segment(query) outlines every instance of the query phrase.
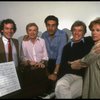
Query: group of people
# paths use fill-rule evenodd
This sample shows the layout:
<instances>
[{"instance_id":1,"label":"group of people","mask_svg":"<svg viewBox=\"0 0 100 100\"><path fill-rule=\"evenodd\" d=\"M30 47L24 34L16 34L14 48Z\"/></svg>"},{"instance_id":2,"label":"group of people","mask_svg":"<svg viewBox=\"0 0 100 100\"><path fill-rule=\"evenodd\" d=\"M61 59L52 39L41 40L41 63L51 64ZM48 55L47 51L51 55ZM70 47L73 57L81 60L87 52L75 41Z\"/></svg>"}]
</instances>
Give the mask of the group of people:
<instances>
[{"instance_id":1,"label":"group of people","mask_svg":"<svg viewBox=\"0 0 100 100\"><path fill-rule=\"evenodd\" d=\"M6 19L2 21L1 22L0 27L0 31L2 34L0 40L0 47L1 45L0 54L0 63L9 61L9 51L8 46L10 40L11 43L12 59L14 62L17 70L21 72L19 75L21 81L23 91L25 91L25 89L23 89L24 88L30 85L30 86L35 85L36 89L43 89L41 88L37 88L42 84L40 84L42 81L47 91L49 90L51 91L53 90L57 99L64 98L75 98L79 97L86 98L100 98L100 91L99 93L100 86L99 82L100 78L99 79L100 65L99 57L100 53L100 42L99 44L100 38L100 18L94 19L94 20L90 22L89 28L92 36L89 36L85 37L86 31L87 33L87 28L84 22L79 20L75 21L71 26L72 38L68 41L67 33L62 30L58 29L59 21L57 17L53 15L50 15L45 18L44 22L46 26L47 30L43 33L41 37L38 37L38 33L39 29L36 23L30 23L26 25L26 33L24 37L23 38L21 45L21 50L20 52L18 40L12 38L17 29L16 26L15 22L11 19ZM25 83L31 81L31 84L28 84L24 86ZM34 92L37 90L33 90Z\"/></svg>"}]
</instances>

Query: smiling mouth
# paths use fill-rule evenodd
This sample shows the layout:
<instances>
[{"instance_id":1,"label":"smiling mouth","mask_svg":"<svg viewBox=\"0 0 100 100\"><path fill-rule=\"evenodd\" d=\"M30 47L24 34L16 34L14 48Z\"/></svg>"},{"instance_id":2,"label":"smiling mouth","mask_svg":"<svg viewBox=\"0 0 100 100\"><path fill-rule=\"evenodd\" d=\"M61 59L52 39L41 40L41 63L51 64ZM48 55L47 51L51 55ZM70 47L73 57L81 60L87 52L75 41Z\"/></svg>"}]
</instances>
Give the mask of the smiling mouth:
<instances>
[{"instance_id":1,"label":"smiling mouth","mask_svg":"<svg viewBox=\"0 0 100 100\"><path fill-rule=\"evenodd\" d=\"M98 36L93 36L93 38L96 38Z\"/></svg>"},{"instance_id":2,"label":"smiling mouth","mask_svg":"<svg viewBox=\"0 0 100 100\"><path fill-rule=\"evenodd\" d=\"M76 36L74 37L79 38L79 36Z\"/></svg>"}]
</instances>

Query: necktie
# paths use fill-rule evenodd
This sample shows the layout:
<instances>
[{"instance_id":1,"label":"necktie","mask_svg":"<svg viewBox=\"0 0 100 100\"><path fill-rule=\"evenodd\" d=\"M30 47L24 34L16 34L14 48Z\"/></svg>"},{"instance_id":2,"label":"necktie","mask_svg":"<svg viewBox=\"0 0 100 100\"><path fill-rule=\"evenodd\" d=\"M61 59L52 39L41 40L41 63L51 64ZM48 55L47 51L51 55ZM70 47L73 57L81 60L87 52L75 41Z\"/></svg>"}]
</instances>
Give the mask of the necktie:
<instances>
[{"instance_id":1,"label":"necktie","mask_svg":"<svg viewBox=\"0 0 100 100\"><path fill-rule=\"evenodd\" d=\"M9 38L8 41L8 62L13 60L12 57L12 51L11 42Z\"/></svg>"}]
</instances>

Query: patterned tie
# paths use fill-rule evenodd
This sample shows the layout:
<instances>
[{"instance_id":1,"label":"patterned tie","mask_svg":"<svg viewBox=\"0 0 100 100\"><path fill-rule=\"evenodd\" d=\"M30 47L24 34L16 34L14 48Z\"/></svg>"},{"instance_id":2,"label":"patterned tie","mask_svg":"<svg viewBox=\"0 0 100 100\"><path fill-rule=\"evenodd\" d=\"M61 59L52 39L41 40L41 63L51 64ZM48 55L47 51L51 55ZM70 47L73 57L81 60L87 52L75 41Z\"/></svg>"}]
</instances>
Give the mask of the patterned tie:
<instances>
[{"instance_id":1,"label":"patterned tie","mask_svg":"<svg viewBox=\"0 0 100 100\"><path fill-rule=\"evenodd\" d=\"M13 60L12 57L12 51L11 42L9 38L8 41L8 62Z\"/></svg>"}]
</instances>

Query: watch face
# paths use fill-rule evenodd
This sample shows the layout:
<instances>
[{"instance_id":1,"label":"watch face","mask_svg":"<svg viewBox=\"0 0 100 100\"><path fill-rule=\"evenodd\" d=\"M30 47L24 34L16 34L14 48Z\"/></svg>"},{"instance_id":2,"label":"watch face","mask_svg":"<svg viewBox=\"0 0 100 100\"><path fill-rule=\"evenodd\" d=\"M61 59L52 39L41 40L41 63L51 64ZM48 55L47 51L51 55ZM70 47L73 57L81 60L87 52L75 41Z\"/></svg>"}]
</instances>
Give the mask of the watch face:
<instances>
[{"instance_id":1,"label":"watch face","mask_svg":"<svg viewBox=\"0 0 100 100\"><path fill-rule=\"evenodd\" d=\"M57 74L57 72L54 72L54 74Z\"/></svg>"}]
</instances>

